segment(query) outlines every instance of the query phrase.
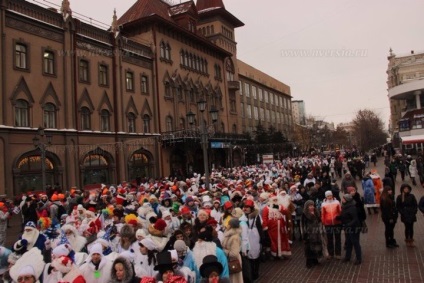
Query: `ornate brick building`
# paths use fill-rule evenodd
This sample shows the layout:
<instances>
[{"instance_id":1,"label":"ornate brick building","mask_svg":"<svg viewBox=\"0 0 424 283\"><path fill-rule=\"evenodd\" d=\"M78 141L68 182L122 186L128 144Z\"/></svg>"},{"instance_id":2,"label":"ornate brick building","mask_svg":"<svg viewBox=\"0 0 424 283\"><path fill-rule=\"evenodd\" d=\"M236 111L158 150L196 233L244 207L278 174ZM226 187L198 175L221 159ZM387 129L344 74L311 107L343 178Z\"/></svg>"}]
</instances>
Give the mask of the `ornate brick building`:
<instances>
[{"instance_id":1,"label":"ornate brick building","mask_svg":"<svg viewBox=\"0 0 424 283\"><path fill-rule=\"evenodd\" d=\"M119 18L114 14L111 27L108 31L89 24L72 15L70 1L64 0L60 11L19 0L0 0L1 61L0 68L1 101L0 128L0 193L14 195L24 191L42 189L43 184L67 187L75 186L80 187L102 183L117 183L123 180L173 175L184 176L203 170L198 128L203 124L208 132L210 166L229 166L242 165L243 155L240 145L245 139L246 124L253 128L255 122L245 122L239 91L240 81L249 79L252 84L262 84L279 96L267 106L272 111L267 123L277 122L282 131L289 133L291 125L291 99L289 87L258 71L256 77L246 76L255 69L236 60L235 29L244 24L224 8L222 0L198 0L196 4L192 1L174 5L158 0L139 0ZM197 103L203 99L207 104L206 112L199 111ZM213 121L209 109L218 114L217 121ZM192 116L186 114L195 114L193 123L189 123ZM240 79L243 68L248 69Z\"/></svg>"}]
</instances>

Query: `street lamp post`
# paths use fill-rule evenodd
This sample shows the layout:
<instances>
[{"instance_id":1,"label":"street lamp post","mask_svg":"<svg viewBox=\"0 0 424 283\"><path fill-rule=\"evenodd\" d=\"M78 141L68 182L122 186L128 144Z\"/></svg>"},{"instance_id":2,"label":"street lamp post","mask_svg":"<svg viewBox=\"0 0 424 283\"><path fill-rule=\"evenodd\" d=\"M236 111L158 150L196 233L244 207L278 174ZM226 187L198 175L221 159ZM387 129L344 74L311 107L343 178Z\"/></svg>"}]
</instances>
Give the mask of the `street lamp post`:
<instances>
[{"instance_id":1,"label":"street lamp post","mask_svg":"<svg viewBox=\"0 0 424 283\"><path fill-rule=\"evenodd\" d=\"M200 128L201 142L203 154L203 159L205 175L205 188L209 191L209 176L210 178L209 170L208 151L207 153L209 139L206 124L204 121L204 111L206 110L206 106L207 102L205 100L201 100L197 102L198 109L201 113ZM209 112L213 123L217 121L218 117L218 111L215 107L211 107ZM189 111L186 116L190 125L194 125L194 119L195 115L193 112Z\"/></svg>"},{"instance_id":2,"label":"street lamp post","mask_svg":"<svg viewBox=\"0 0 424 283\"><path fill-rule=\"evenodd\" d=\"M51 145L52 136L50 135L45 134L44 128L40 127L39 127L36 135L34 136L33 141L34 146L40 150L41 164L42 182L42 186L44 192L46 189L46 153L47 147Z\"/></svg>"}]
</instances>

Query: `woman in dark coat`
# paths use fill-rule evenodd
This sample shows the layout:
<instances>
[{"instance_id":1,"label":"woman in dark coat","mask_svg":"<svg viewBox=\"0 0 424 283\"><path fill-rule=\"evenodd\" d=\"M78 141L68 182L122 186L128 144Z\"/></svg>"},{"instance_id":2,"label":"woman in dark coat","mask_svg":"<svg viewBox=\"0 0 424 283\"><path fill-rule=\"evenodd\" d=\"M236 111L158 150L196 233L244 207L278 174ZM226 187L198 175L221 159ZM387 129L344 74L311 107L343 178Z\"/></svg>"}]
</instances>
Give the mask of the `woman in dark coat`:
<instances>
[{"instance_id":1,"label":"woman in dark coat","mask_svg":"<svg viewBox=\"0 0 424 283\"><path fill-rule=\"evenodd\" d=\"M346 244L346 253L345 257L343 261L345 263L350 261L352 254L352 249L355 249L356 258L355 265L358 265L362 263L362 253L360 244L360 240L361 224L358 217L358 213L356 205L351 194L344 194L342 200L342 210L340 215L336 218L342 222L343 228L345 232Z\"/></svg>"},{"instance_id":2,"label":"woman in dark coat","mask_svg":"<svg viewBox=\"0 0 424 283\"><path fill-rule=\"evenodd\" d=\"M142 280L141 279L135 276L134 268L131 262L127 259L125 257L119 256L114 261L112 267L111 278L110 283L138 283Z\"/></svg>"},{"instance_id":3,"label":"woman in dark coat","mask_svg":"<svg viewBox=\"0 0 424 283\"><path fill-rule=\"evenodd\" d=\"M318 260L323 254L323 250L321 234L321 222L319 213L315 206L314 202L311 200L307 200L304 205L304 208L301 220L302 233L304 242L304 246L306 261L306 267L309 268L313 267L315 265L319 264Z\"/></svg>"},{"instance_id":4,"label":"woman in dark coat","mask_svg":"<svg viewBox=\"0 0 424 283\"><path fill-rule=\"evenodd\" d=\"M394 238L394 230L398 217L398 213L394 199L394 189L388 186L385 186L381 195L380 200L380 207L382 220L385 225L385 231L386 247L389 248L399 247L399 246Z\"/></svg>"},{"instance_id":5,"label":"woman in dark coat","mask_svg":"<svg viewBox=\"0 0 424 283\"><path fill-rule=\"evenodd\" d=\"M413 226L417 219L416 215L418 210L418 206L417 201L415 197L411 192L412 189L410 185L406 184L402 184L400 190L401 188L401 195L398 196L396 200L396 207L399 212L401 216L401 220L404 224L405 228L405 242L408 247L414 247L414 241L413 237L414 235L414 231Z\"/></svg>"}]
</instances>

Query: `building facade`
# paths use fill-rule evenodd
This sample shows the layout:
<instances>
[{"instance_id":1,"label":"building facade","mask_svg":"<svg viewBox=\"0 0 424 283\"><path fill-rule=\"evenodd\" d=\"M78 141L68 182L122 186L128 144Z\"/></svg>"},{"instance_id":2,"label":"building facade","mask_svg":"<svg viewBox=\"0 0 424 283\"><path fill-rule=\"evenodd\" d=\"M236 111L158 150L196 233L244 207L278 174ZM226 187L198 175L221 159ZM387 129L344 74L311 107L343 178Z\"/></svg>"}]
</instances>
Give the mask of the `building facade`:
<instances>
[{"instance_id":1,"label":"building facade","mask_svg":"<svg viewBox=\"0 0 424 283\"><path fill-rule=\"evenodd\" d=\"M244 24L226 10L221 0L198 0L196 4L192 1L174 5L158 0L139 0L119 18L113 14L111 29L105 30L84 22L72 15L70 1L64 0L60 11L19 0L0 0L0 31L4 35L1 39L0 84L2 88L2 106L0 110L0 192L11 196L30 190L42 190L43 180L48 185L87 187L102 183L118 183L124 180L132 181L142 178L174 175L182 177L204 170L199 131L203 126L208 136L209 163L213 167L242 165L244 154L240 145L245 139L243 132L254 126L254 120L245 118L241 114L244 110L240 103L259 108L264 103L264 123L277 125L278 129L290 134L291 116L290 88L236 59L235 29ZM272 101L248 100L238 92L245 83L272 92ZM206 111L200 111L197 102L203 100L207 103ZM212 121L210 110L218 112L217 121ZM194 123L190 123L188 114L195 114Z\"/></svg>"},{"instance_id":2,"label":"building facade","mask_svg":"<svg viewBox=\"0 0 424 283\"><path fill-rule=\"evenodd\" d=\"M243 62L238 59L238 73L240 84L239 97L240 95L240 113L239 124L242 128L242 132L246 132L250 134L253 134L258 124L260 124L266 129L272 127L277 131L281 131L287 139L291 139L291 130L293 125L292 114L292 107L290 87L266 74Z\"/></svg>"},{"instance_id":3,"label":"building facade","mask_svg":"<svg viewBox=\"0 0 424 283\"><path fill-rule=\"evenodd\" d=\"M416 52L412 51L408 54L395 55L391 49L388 58L387 80L389 101L390 101L391 120L390 128L394 147L402 147L404 151L413 153L424 149L424 52Z\"/></svg>"},{"instance_id":4,"label":"building facade","mask_svg":"<svg viewBox=\"0 0 424 283\"><path fill-rule=\"evenodd\" d=\"M306 125L306 121L305 102L302 100L293 100L292 103L292 111L293 119L294 123L301 125Z\"/></svg>"}]
</instances>

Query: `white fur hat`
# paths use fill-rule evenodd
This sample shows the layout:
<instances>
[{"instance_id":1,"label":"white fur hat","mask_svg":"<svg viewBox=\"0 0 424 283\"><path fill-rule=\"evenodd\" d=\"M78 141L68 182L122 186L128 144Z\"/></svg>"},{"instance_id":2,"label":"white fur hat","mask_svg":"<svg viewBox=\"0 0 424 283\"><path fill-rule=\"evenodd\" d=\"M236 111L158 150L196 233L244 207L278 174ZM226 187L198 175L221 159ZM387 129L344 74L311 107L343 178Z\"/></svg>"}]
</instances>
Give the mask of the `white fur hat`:
<instances>
[{"instance_id":1,"label":"white fur hat","mask_svg":"<svg viewBox=\"0 0 424 283\"><path fill-rule=\"evenodd\" d=\"M103 253L103 248L101 244L99 243L95 243L90 249L90 255L97 253L98 254L102 255Z\"/></svg>"},{"instance_id":2,"label":"white fur hat","mask_svg":"<svg viewBox=\"0 0 424 283\"><path fill-rule=\"evenodd\" d=\"M150 238L145 238L139 242L141 244L149 250L157 250L157 247L154 241Z\"/></svg>"},{"instance_id":3,"label":"white fur hat","mask_svg":"<svg viewBox=\"0 0 424 283\"><path fill-rule=\"evenodd\" d=\"M44 268L45 263L43 260L43 256L38 248L35 247L23 254L10 269L10 275L14 282L17 282L18 277L24 275L33 275L37 280L42 273Z\"/></svg>"},{"instance_id":4,"label":"white fur hat","mask_svg":"<svg viewBox=\"0 0 424 283\"><path fill-rule=\"evenodd\" d=\"M35 277L36 276L35 271L33 267L29 265L22 267L19 271L18 276L20 276L31 275Z\"/></svg>"},{"instance_id":5,"label":"white fur hat","mask_svg":"<svg viewBox=\"0 0 424 283\"><path fill-rule=\"evenodd\" d=\"M53 249L52 254L56 258L57 258L61 256L68 256L71 250L71 247L67 244L62 244L60 245L59 245Z\"/></svg>"}]
</instances>

